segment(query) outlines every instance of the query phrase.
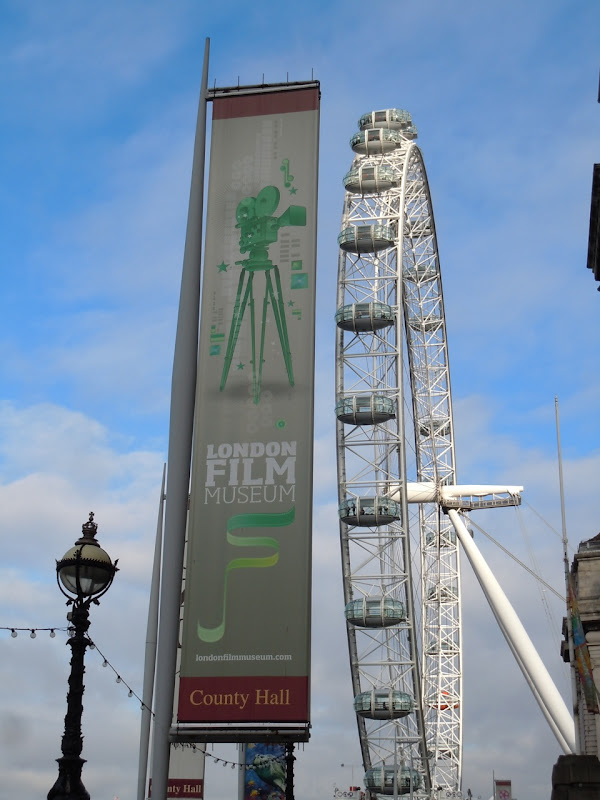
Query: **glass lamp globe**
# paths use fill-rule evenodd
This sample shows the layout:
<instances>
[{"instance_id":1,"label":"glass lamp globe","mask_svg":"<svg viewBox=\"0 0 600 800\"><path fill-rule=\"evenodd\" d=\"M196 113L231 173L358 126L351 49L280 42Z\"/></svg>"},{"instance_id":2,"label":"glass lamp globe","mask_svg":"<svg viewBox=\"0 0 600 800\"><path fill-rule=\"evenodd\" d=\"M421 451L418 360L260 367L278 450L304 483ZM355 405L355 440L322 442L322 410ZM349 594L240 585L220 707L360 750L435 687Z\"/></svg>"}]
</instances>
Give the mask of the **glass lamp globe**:
<instances>
[{"instance_id":1,"label":"glass lamp globe","mask_svg":"<svg viewBox=\"0 0 600 800\"><path fill-rule=\"evenodd\" d=\"M61 560L57 562L57 575L64 588L69 593L78 597L90 598L103 593L110 585L117 569L106 552L99 545L95 539L97 524L93 522L93 513L91 512L88 522L82 526L82 536L65 554Z\"/></svg>"}]
</instances>

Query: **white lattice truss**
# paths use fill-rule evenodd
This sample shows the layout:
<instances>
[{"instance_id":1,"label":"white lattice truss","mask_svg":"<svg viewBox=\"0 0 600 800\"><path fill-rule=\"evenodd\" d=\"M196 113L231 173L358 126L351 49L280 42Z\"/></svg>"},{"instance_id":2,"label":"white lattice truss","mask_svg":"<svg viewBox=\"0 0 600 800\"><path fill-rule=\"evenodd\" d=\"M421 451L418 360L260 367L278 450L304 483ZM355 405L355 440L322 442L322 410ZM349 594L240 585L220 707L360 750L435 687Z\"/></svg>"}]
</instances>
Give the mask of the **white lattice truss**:
<instances>
[{"instance_id":1,"label":"white lattice truss","mask_svg":"<svg viewBox=\"0 0 600 800\"><path fill-rule=\"evenodd\" d=\"M354 526L340 522L345 602L364 597L391 597L402 602L407 610L407 620L391 627L365 628L348 623L348 638L354 696L371 689L401 690L415 699L415 712L399 719L372 720L356 716L365 768L404 764L420 771L424 781L419 794L429 795L439 789L460 790L462 749L462 689L460 611L460 573L456 534L436 503L407 506L406 480L426 481L444 485L455 483L451 396L441 279L431 199L421 152L413 142L406 138L392 154L356 156L351 170L364 166L389 167L402 178L396 186L377 194L346 194L341 230L355 226L390 225L394 235L393 245L376 253L359 254L340 250L337 307L373 302L391 305L396 323L375 331L355 332L337 327L336 381L337 399L371 395L394 399L396 418L367 426L337 421L339 500L388 495L392 486L403 486L400 521L372 527Z\"/></svg>"}]
</instances>

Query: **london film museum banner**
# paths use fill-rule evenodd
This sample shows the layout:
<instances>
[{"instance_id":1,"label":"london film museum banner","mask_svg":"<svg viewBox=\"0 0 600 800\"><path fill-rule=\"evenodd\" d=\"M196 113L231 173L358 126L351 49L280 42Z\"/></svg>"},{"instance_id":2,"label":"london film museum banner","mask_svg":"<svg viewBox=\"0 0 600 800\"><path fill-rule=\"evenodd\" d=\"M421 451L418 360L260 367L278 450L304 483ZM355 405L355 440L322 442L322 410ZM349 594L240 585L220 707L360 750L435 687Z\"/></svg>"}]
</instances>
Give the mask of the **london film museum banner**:
<instances>
[{"instance_id":1,"label":"london film museum banner","mask_svg":"<svg viewBox=\"0 0 600 800\"><path fill-rule=\"evenodd\" d=\"M309 717L310 604L315 275L319 89L316 83L300 89L214 97L213 114L190 509L178 721L197 723L308 723Z\"/></svg>"}]
</instances>

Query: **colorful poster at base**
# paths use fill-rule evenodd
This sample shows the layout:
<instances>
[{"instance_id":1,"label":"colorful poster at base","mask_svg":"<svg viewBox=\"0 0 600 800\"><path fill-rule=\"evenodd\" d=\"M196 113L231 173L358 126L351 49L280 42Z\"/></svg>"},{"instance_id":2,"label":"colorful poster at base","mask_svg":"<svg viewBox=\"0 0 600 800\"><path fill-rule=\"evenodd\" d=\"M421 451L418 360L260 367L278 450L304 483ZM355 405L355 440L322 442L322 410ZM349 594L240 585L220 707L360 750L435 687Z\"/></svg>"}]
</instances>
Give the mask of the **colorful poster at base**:
<instances>
[{"instance_id":1,"label":"colorful poster at base","mask_svg":"<svg viewBox=\"0 0 600 800\"><path fill-rule=\"evenodd\" d=\"M309 722L310 600L316 226L319 85L214 97L194 439L178 720L195 724Z\"/></svg>"},{"instance_id":2,"label":"colorful poster at base","mask_svg":"<svg viewBox=\"0 0 600 800\"><path fill-rule=\"evenodd\" d=\"M281 744L254 743L245 745L245 767L244 800L285 800L287 780L285 745Z\"/></svg>"}]
</instances>

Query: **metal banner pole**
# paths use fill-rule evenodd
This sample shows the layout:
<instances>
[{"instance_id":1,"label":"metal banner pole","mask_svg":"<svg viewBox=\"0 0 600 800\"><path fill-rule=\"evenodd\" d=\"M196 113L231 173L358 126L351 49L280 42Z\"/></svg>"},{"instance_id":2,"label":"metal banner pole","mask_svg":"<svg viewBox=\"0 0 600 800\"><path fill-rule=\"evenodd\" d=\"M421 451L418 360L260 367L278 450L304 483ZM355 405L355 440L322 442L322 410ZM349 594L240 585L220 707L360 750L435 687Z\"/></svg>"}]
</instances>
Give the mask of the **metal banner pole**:
<instances>
[{"instance_id":1,"label":"metal banner pole","mask_svg":"<svg viewBox=\"0 0 600 800\"><path fill-rule=\"evenodd\" d=\"M165 800L167 795L169 756L169 731L172 723L183 564L189 488L197 364L202 237L209 43L206 38L201 90L198 111L179 309L173 366L168 455L167 498L166 502L164 548L159 619L159 644L156 666L155 716L152 773L155 800Z\"/></svg>"}]
</instances>

